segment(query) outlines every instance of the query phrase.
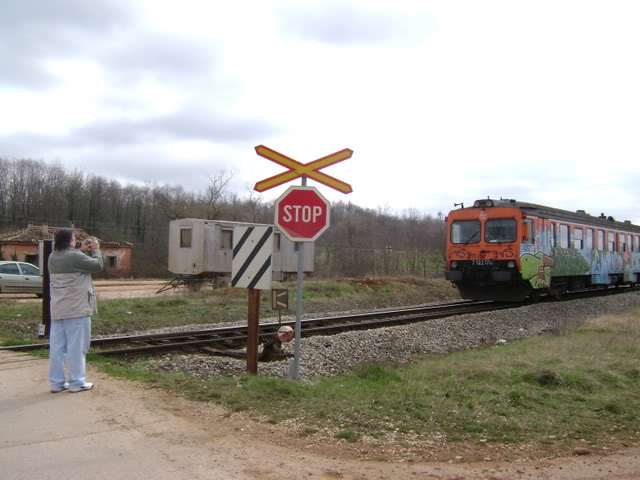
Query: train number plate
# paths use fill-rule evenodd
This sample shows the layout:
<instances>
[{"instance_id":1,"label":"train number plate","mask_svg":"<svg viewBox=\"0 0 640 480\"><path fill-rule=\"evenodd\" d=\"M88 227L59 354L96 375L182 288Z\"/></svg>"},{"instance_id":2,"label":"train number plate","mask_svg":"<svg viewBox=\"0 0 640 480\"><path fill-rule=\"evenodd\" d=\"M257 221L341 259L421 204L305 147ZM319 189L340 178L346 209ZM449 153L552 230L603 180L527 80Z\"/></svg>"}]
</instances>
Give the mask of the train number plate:
<instances>
[{"instance_id":1,"label":"train number plate","mask_svg":"<svg viewBox=\"0 0 640 480\"><path fill-rule=\"evenodd\" d=\"M490 266L493 265L493 260L473 260L472 263L474 265Z\"/></svg>"}]
</instances>

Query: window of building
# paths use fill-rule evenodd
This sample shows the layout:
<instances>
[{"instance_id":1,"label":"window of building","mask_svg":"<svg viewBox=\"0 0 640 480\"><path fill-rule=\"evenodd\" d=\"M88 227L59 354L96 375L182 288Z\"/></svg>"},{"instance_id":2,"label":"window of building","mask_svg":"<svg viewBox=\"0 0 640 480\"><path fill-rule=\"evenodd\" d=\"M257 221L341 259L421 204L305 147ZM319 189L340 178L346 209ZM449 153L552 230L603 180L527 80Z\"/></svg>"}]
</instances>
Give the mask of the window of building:
<instances>
[{"instance_id":1,"label":"window of building","mask_svg":"<svg viewBox=\"0 0 640 480\"><path fill-rule=\"evenodd\" d=\"M183 248L191 248L192 242L192 229L190 228L182 228L184 229L180 229L180 247Z\"/></svg>"},{"instance_id":2,"label":"window of building","mask_svg":"<svg viewBox=\"0 0 640 480\"><path fill-rule=\"evenodd\" d=\"M114 269L117 268L117 256L115 255L107 255L106 258L106 267L110 269Z\"/></svg>"},{"instance_id":3,"label":"window of building","mask_svg":"<svg viewBox=\"0 0 640 480\"><path fill-rule=\"evenodd\" d=\"M25 255L25 262L29 263L33 265L38 265L38 255Z\"/></svg>"},{"instance_id":4,"label":"window of building","mask_svg":"<svg viewBox=\"0 0 640 480\"><path fill-rule=\"evenodd\" d=\"M565 248L565 249L569 248L569 229L568 225L560 224L559 235L559 247L561 248Z\"/></svg>"},{"instance_id":5,"label":"window of building","mask_svg":"<svg viewBox=\"0 0 640 480\"><path fill-rule=\"evenodd\" d=\"M516 241L517 232L517 228L515 219L491 219L486 221L485 226L485 241L489 243L507 243Z\"/></svg>"},{"instance_id":6,"label":"window of building","mask_svg":"<svg viewBox=\"0 0 640 480\"><path fill-rule=\"evenodd\" d=\"M574 228L573 247L575 249L580 249L580 250L584 248L584 242L583 238L584 232L583 228L579 227L581 228Z\"/></svg>"},{"instance_id":7,"label":"window of building","mask_svg":"<svg viewBox=\"0 0 640 480\"><path fill-rule=\"evenodd\" d=\"M233 230L227 230L223 229L222 231L221 229L221 248L224 249L232 249L233 247Z\"/></svg>"},{"instance_id":8,"label":"window of building","mask_svg":"<svg viewBox=\"0 0 640 480\"><path fill-rule=\"evenodd\" d=\"M597 233L597 237L598 241L597 250L601 250L600 251L604 250L605 245L604 236L604 231L600 230L598 230Z\"/></svg>"},{"instance_id":9,"label":"window of building","mask_svg":"<svg viewBox=\"0 0 640 480\"><path fill-rule=\"evenodd\" d=\"M281 245L281 234L279 233L274 233L274 251L280 251Z\"/></svg>"},{"instance_id":10,"label":"window of building","mask_svg":"<svg viewBox=\"0 0 640 480\"><path fill-rule=\"evenodd\" d=\"M615 233L613 232L608 232L607 250L612 252L616 251L615 238Z\"/></svg>"},{"instance_id":11,"label":"window of building","mask_svg":"<svg viewBox=\"0 0 640 480\"><path fill-rule=\"evenodd\" d=\"M454 244L467 244L478 243L480 240L480 222L477 220L471 220L467 221L453 221L451 228L451 242Z\"/></svg>"},{"instance_id":12,"label":"window of building","mask_svg":"<svg viewBox=\"0 0 640 480\"><path fill-rule=\"evenodd\" d=\"M589 228L588 228L586 233L586 237L585 242L586 243L585 247L590 250L594 248L594 230Z\"/></svg>"}]
</instances>

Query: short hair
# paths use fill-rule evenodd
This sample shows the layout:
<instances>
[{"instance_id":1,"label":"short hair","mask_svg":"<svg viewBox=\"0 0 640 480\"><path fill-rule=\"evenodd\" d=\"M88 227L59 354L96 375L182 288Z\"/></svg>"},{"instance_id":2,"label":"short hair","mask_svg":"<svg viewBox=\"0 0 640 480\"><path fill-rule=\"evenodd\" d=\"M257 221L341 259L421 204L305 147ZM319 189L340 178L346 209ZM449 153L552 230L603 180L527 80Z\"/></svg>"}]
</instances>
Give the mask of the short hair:
<instances>
[{"instance_id":1,"label":"short hair","mask_svg":"<svg viewBox=\"0 0 640 480\"><path fill-rule=\"evenodd\" d=\"M56 232L54 238L54 250L65 250L70 248L70 242L74 234L74 231L70 229L61 229Z\"/></svg>"}]
</instances>

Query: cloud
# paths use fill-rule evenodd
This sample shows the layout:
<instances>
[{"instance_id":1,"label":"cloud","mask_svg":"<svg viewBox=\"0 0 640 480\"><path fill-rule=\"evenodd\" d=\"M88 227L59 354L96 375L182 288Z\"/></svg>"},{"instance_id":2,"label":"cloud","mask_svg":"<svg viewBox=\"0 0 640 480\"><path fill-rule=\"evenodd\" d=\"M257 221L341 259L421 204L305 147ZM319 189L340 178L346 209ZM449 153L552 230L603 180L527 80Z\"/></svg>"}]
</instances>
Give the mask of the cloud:
<instances>
[{"instance_id":1,"label":"cloud","mask_svg":"<svg viewBox=\"0 0 640 480\"><path fill-rule=\"evenodd\" d=\"M341 1L305 3L297 3L280 7L275 11L281 28L284 32L303 40L338 46L369 46L400 45L405 46L416 42L436 28L435 16L421 12L410 15L397 10L372 10L369 4L360 4Z\"/></svg>"},{"instance_id":2,"label":"cloud","mask_svg":"<svg viewBox=\"0 0 640 480\"><path fill-rule=\"evenodd\" d=\"M82 143L107 145L147 143L159 140L197 140L221 143L231 143L239 141L253 141L274 134L278 131L276 127L261 119L212 112L198 107L186 108L167 115L157 116L140 120L116 119L90 124L76 130L70 135Z\"/></svg>"},{"instance_id":3,"label":"cloud","mask_svg":"<svg viewBox=\"0 0 640 480\"><path fill-rule=\"evenodd\" d=\"M33 155L27 152L45 152L49 149L61 147L103 146L113 148L156 143L162 141L201 141L219 144L242 142L255 142L279 132L278 127L259 118L247 117L209 111L200 107L184 108L170 114L138 119L116 118L88 124L71 131L65 135L51 135L23 132L1 137L5 155Z\"/></svg>"},{"instance_id":4,"label":"cloud","mask_svg":"<svg viewBox=\"0 0 640 480\"><path fill-rule=\"evenodd\" d=\"M116 28L129 24L131 11L124 8L124 3L108 0L93 0L89 2L82 0L21 0L15 1L3 2L0 20L0 82L15 87L41 89L55 85L58 81L58 77L47 69L47 61L85 55L93 42L106 36Z\"/></svg>"},{"instance_id":5,"label":"cloud","mask_svg":"<svg viewBox=\"0 0 640 480\"><path fill-rule=\"evenodd\" d=\"M182 82L189 80L197 83L218 66L221 48L217 47L215 43L206 45L187 39L156 32L133 32L119 40L117 44L104 53L101 59L101 64L111 78L115 78L118 82L129 84L133 81L137 81L151 77L155 80L165 85L177 81Z\"/></svg>"}]
</instances>

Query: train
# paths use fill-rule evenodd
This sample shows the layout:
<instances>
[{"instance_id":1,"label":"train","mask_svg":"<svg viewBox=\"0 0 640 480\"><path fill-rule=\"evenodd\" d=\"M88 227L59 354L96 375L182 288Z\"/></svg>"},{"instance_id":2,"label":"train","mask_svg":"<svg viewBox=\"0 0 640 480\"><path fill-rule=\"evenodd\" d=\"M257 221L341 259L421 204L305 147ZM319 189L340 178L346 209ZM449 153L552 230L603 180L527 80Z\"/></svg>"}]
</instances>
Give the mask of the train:
<instances>
[{"instance_id":1,"label":"train","mask_svg":"<svg viewBox=\"0 0 640 480\"><path fill-rule=\"evenodd\" d=\"M260 226L268 226L264 224L191 218L181 218L169 222L169 241L168 270L182 279L188 284L190 279L196 283L202 279L211 280L215 287L229 285L232 268L233 238L235 227ZM274 236L274 243L272 257L273 281L286 280L295 276L297 272L298 252L296 243L289 240L276 229ZM303 269L305 276L312 275L314 268L314 245L308 242L303 251Z\"/></svg>"},{"instance_id":2,"label":"train","mask_svg":"<svg viewBox=\"0 0 640 480\"><path fill-rule=\"evenodd\" d=\"M472 207L463 207L453 210L446 217L447 233L445 278L453 283L463 299L505 301L517 301L549 295L559 297L568 292L591 288L627 285L634 286L640 283L640 227L629 221L616 221L614 217L601 214L595 217L580 209L575 212L509 199L487 199L475 200Z\"/></svg>"}]
</instances>

